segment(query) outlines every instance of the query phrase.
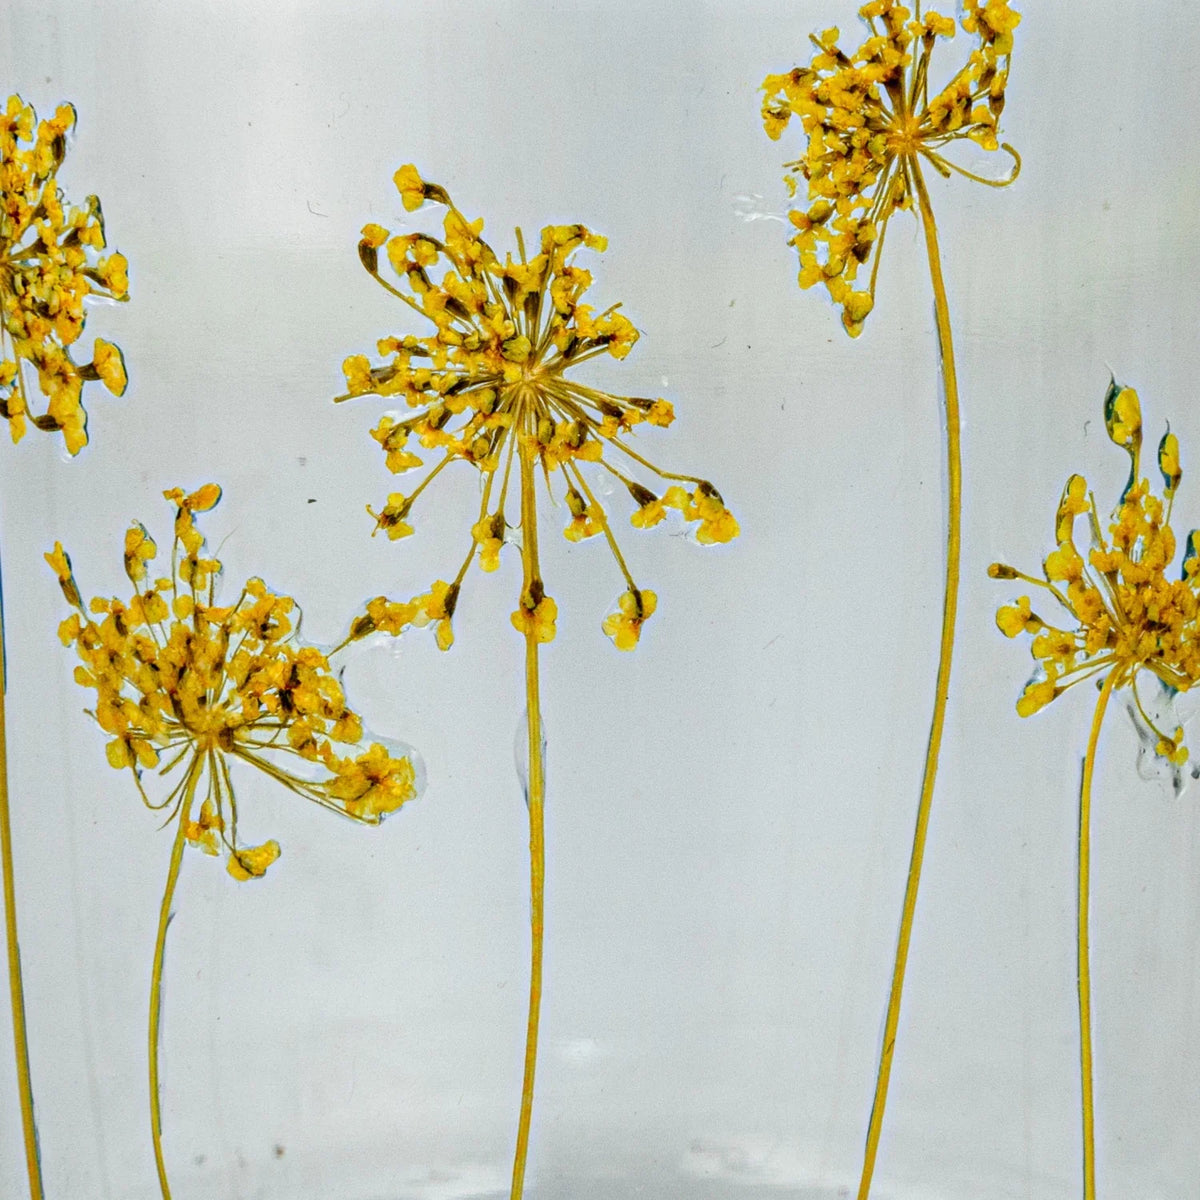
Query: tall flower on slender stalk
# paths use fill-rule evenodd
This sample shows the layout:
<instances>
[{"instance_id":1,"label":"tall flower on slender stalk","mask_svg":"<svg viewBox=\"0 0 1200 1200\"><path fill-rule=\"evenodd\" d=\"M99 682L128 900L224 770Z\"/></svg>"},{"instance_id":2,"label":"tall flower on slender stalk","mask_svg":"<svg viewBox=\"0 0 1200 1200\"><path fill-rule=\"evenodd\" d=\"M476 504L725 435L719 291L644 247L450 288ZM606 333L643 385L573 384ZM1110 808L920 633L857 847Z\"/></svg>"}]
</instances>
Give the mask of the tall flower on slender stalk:
<instances>
[{"instance_id":1,"label":"tall flower on slender stalk","mask_svg":"<svg viewBox=\"0 0 1200 1200\"><path fill-rule=\"evenodd\" d=\"M906 966L944 724L956 620L961 536L961 430L953 345L935 221L923 171L929 166L946 178L955 173L995 187L1011 183L1020 167L1016 151L998 141L997 126L1004 104L1013 30L1021 19L1006 0L964 0L961 27L976 43L961 67L941 89L931 92L931 68L938 40L955 37L955 21L935 13L909 9L896 0L872 0L859 9L871 36L851 55L839 48L840 31L833 27L812 38L816 52L809 65L765 78L763 117L768 136L779 139L793 117L799 117L807 142L804 156L786 165L788 190L795 196L801 176L806 194L803 205L789 213L800 263L799 285L806 289L821 282L840 307L846 332L857 337L874 305L876 278L888 223L895 212L917 207L924 232L934 298L946 409L949 494L944 605L934 706L874 1096L859 1187L859 1200L869 1195L884 1114L897 1033ZM947 157L953 143L967 139L986 150L1005 150L1014 160L1011 176L993 181L968 170ZM858 273L870 265L865 289Z\"/></svg>"},{"instance_id":2,"label":"tall flower on slender stalk","mask_svg":"<svg viewBox=\"0 0 1200 1200\"><path fill-rule=\"evenodd\" d=\"M618 396L575 381L568 373L596 356L626 357L639 334L615 304L599 312L582 301L593 275L572 261L577 249L605 250L605 239L581 225L545 226L537 253L529 257L520 229L516 231L517 257L500 258L482 237L483 219L468 220L443 188L423 180L411 163L396 171L395 182L407 211L430 201L445 207L442 233L393 234L375 223L364 227L359 256L373 278L433 327L430 333L384 338L378 345L382 366L359 354L344 362L349 391L338 400L369 394L401 398L411 414L385 415L373 432L394 474L425 465L411 443L434 455L434 464L409 493L393 493L373 519L392 540L413 534L409 518L415 503L433 479L453 463L467 463L482 475L481 500L464 559L452 581L437 580L427 593L402 603L376 598L351 627L350 640L378 631L396 634L411 625L433 625L441 650L453 644L452 620L467 572L477 557L483 571L497 570L503 545L515 542L521 547L522 581L511 623L525 641L531 901L531 974L524 1075L511 1193L514 1200L522 1196L532 1109L542 977L544 886L544 776L539 691L539 647L555 638L557 604L544 587L539 551L538 476L549 500L560 490L570 516L563 533L573 542L601 536L610 549L625 590L602 626L620 650L633 650L657 605L656 594L634 582L589 472L608 477L627 490L634 506L630 523L642 530L661 523L672 508L705 544L728 542L739 529L714 486L699 477L661 470L634 446L638 426L667 427L674 416L665 399ZM654 491L636 477L649 472L667 486ZM395 284L383 275L378 252L385 248Z\"/></svg>"},{"instance_id":3,"label":"tall flower on slender stalk","mask_svg":"<svg viewBox=\"0 0 1200 1200\"><path fill-rule=\"evenodd\" d=\"M39 430L61 430L68 450L74 455L87 443L86 416L80 398L85 381L101 380L115 396L124 393L127 378L120 349L101 339L95 339L90 364L76 364L70 349L83 333L88 296L128 299L127 263L121 254L100 256L106 245L99 198L88 196L82 209L65 204L56 176L66 154L66 139L76 120L73 106L60 104L53 117L38 121L34 109L12 94L0 116L0 414L7 420L14 443L23 438L28 417ZM0 630L0 867L2 871L11 1005L26 1159L32 1200L42 1200L42 1187L35 1127L17 925L15 887L8 794L3 689L5 676L3 636ZM47 401L46 412L34 414L27 379L32 376Z\"/></svg>"},{"instance_id":4,"label":"tall flower on slender stalk","mask_svg":"<svg viewBox=\"0 0 1200 1200\"><path fill-rule=\"evenodd\" d=\"M148 1038L151 1135L163 1200L171 1197L162 1146L158 1057L163 957L176 884L187 845L225 859L228 873L239 882L262 876L281 854L277 840L249 846L241 838L230 761L253 766L293 793L358 822L375 825L416 795L412 760L394 756L381 744L364 745L361 719L349 708L326 654L297 640L299 615L293 598L271 592L260 578L246 581L233 605L217 606L214 589L222 564L209 556L193 516L215 506L221 489L209 483L189 495L177 488L164 493L176 506L170 577L148 578L158 548L142 524L134 523L125 536L124 565L135 592L129 600L98 597L85 604L61 543L46 556L73 611L58 629L63 645L74 646L82 663L75 671L76 682L97 692L93 717L109 738L105 752L113 768L130 771L142 801L176 827L161 907L152 968ZM144 786L145 774L176 779L160 798ZM344 758L337 747L354 747L357 752Z\"/></svg>"},{"instance_id":5,"label":"tall flower on slender stalk","mask_svg":"<svg viewBox=\"0 0 1200 1200\"><path fill-rule=\"evenodd\" d=\"M1172 696L1200 683L1200 530L1189 534L1178 579L1167 578L1176 554L1176 540L1169 520L1182 473L1177 439L1168 430L1158 446L1158 465L1163 481L1161 500L1140 473L1142 434L1140 403L1134 390L1111 383L1105 399L1104 414L1109 437L1130 455L1131 475L1105 535L1096 503L1083 476L1071 475L1064 488L1055 519L1056 548L1043 560L1042 579L996 562L988 570L993 579L1024 581L1041 589L1044 599L1065 616L1048 620L1034 610L1028 594L999 609L996 623L1007 637L1032 634L1031 651L1038 668L1016 704L1022 718L1034 714L1077 683L1090 679L1100 688L1083 765L1079 815L1077 928L1084 1198L1095 1200L1095 1177L1089 941L1090 825L1092 781L1101 726L1112 692L1126 688L1158 756L1177 768L1189 759L1181 726L1159 728L1138 690L1147 674ZM1078 519L1085 517L1091 544L1080 549L1075 540Z\"/></svg>"}]
</instances>

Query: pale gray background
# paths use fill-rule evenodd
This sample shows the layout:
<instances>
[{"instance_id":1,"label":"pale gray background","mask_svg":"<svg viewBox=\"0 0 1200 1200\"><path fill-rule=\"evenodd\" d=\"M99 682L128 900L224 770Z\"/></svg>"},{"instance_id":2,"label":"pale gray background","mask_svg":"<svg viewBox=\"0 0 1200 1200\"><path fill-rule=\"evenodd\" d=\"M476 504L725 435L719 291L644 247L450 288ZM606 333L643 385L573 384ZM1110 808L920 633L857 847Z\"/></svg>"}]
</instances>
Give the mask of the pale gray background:
<instances>
[{"instance_id":1,"label":"pale gray background","mask_svg":"<svg viewBox=\"0 0 1200 1200\"><path fill-rule=\"evenodd\" d=\"M50 437L0 449L10 680L11 783L33 1062L48 1197L146 1200L156 1195L145 1108L145 1015L151 946L170 841L110 768L53 631L64 605L39 555L61 536L89 593L121 588L121 533L135 515L166 537L165 486L220 480L226 499L205 524L234 584L254 572L301 597L311 638L332 642L361 600L386 589L409 595L460 562L475 488L465 472L430 494L410 541L371 540L364 508L392 487L369 431L383 402L333 407L343 357L413 325L359 267L354 244L365 220L411 229L390 177L412 160L507 247L510 226L579 219L610 235L594 295L623 303L645 336L625 364L597 364L591 378L676 401L679 421L644 440L665 463L712 475L742 522L742 540L712 552L662 530L623 537L634 570L661 598L638 654L618 655L598 629L620 587L602 546L546 537L545 576L563 614L543 666L550 747L548 981L529 1193L543 1200L829 1198L856 1182L931 702L941 589L944 452L929 285L916 221L896 217L867 333L851 343L822 296L797 291L779 165L800 143L770 143L757 116L761 76L808 59L807 32L837 23L858 38L853 1L260 3L10 0L0 17L0 82L44 110L70 97L81 118L61 180L73 198L100 193L113 243L131 260L132 302L93 310L88 331L123 345L132 381L123 401L89 388L92 446L69 464ZM1110 370L1141 389L1150 439L1170 420L1185 454L1178 526L1200 521L1197 191L1200 9L1104 3L1026 5L1003 130L1027 164L1010 192L933 180L961 363L967 484L961 635L877 1190L878 1200L1059 1200L1080 1192L1073 942L1076 786L1092 698L1083 688L1027 723L1012 711L1030 660L993 627L993 607L1014 593L983 574L994 556L1037 568L1064 477L1082 469L1106 503L1123 482L1124 456L1105 439L1099 406ZM427 794L380 831L353 827L251 778L241 791L246 837L279 837L285 856L262 884L237 886L212 859L188 856L169 944L164 1042L165 1138L178 1200L458 1200L507 1194L525 1014L528 912L525 813L513 768L521 647L507 620L519 575L514 559L496 576L471 578L449 656L425 638L361 648L346 681L374 729L418 745L430 770ZM1200 795L1137 779L1133 726L1115 707L1101 748L1096 798L1094 937L1100 1180L1105 1196L1171 1200L1196 1194ZM0 1195L24 1189L7 1021L0 1022Z\"/></svg>"}]
</instances>

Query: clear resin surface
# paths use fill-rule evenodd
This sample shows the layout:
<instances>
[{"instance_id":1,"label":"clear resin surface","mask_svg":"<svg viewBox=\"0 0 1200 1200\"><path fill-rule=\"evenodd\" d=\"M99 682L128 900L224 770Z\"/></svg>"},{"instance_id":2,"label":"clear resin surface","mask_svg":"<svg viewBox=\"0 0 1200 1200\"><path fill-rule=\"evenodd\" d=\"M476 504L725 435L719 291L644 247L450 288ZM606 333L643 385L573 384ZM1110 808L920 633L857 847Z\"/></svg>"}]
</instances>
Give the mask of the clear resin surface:
<instances>
[{"instance_id":1,"label":"clear resin surface","mask_svg":"<svg viewBox=\"0 0 1200 1200\"><path fill-rule=\"evenodd\" d=\"M540 649L546 780L545 984L525 1195L536 1200L825 1200L857 1194L933 699L946 541L945 415L926 247L914 212L893 215L869 321L852 340L824 288L800 290L781 163L803 152L763 133L762 79L810 59L809 34L840 26L847 46L862 40L854 0L413 2L9 0L0 16L0 87L49 112L68 99L79 113L59 182L74 200L100 195L109 239L129 260L130 302L90 304L87 334L121 345L130 382L122 398L88 391L88 446L71 459L57 434L0 446L9 787L32 1083L47 1200L156 1200L145 1059L152 956L173 837L110 759L56 630L69 611L43 553L63 542L85 595L130 595L120 559L135 518L170 545L167 488L224 488L203 529L224 570L224 604L251 575L300 601L303 641L334 647L372 596L407 599L454 575L480 514L480 473L454 462L414 512L412 537L370 536L389 493L406 490L369 434L404 398L345 394L344 359L421 328L418 316L370 279L357 250L365 224L404 234L438 228L441 210L408 211L392 176L405 163L444 187L500 254L548 226L580 221L609 239L603 256L581 252L597 314L615 302L642 335L624 360L597 356L577 376L602 392L669 400L677 418L669 431L639 425L630 443L663 467L713 481L741 528L729 544L701 546L677 513L643 531L622 482L584 462L632 574L658 601L634 651L621 653L601 627L628 588L601 536L571 541L565 489L539 490L541 570L557 605L557 635ZM1015 710L1033 663L996 628L995 611L1025 589L987 577L996 559L1039 573L1064 479L1083 472L1106 515L1129 472L1106 432L1101 403L1111 376L1141 393L1149 471L1169 419L1184 471L1171 518L1181 543L1200 517L1199 9L1027 3L1014 50L1001 131L1024 161L1014 186L998 191L927 172L954 330L963 430L962 580L953 676L887 1109L871 1195L880 1200L1061 1200L1081 1194L1076 878L1080 775L1095 693L1091 683L1023 721ZM449 651L423 632L356 639L334 662L347 698L372 737L416 749L425 786L379 829L337 818L235 762L241 836L282 849L264 878L239 881L206 854L184 854L162 975L162 1136L175 1200L478 1200L509 1195L521 1089L531 955L525 641L510 619L523 579L517 552L464 579ZM1091 817L1091 948L1098 1197L1180 1200L1196 1195L1200 1073L1200 783L1162 766L1117 693L1099 742ZM0 1196L28 1193L7 1005L0 1021ZM1007 171L981 150L961 161L980 174Z\"/></svg>"}]
</instances>

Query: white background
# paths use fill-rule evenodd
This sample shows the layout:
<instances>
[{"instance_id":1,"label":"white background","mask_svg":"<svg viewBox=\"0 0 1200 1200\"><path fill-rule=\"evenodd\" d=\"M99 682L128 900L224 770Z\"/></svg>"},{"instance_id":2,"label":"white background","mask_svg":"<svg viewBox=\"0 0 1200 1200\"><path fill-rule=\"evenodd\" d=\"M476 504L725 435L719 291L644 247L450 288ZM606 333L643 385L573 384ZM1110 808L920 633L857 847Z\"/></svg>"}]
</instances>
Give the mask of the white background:
<instances>
[{"instance_id":1,"label":"white background","mask_svg":"<svg viewBox=\"0 0 1200 1200\"><path fill-rule=\"evenodd\" d=\"M758 118L761 77L809 59L807 32L838 23L857 44L852 2L278 3L10 0L0 17L0 83L48 112L69 97L80 119L60 180L72 198L101 194L111 242L130 259L131 303L92 309L87 333L122 345L132 381L122 401L88 388L92 445L72 463L45 434L0 450L14 828L33 1070L48 1198L139 1200L157 1195L147 1130L145 1021L153 936L170 841L105 756L54 630L64 606L40 553L61 537L87 594L121 591L121 535L132 517L168 537L163 488L219 480L226 496L205 524L233 587L256 572L301 599L309 638L332 643L368 595L412 593L453 572L466 549L475 485L465 470L428 493L411 540L372 540L365 511L395 486L369 433L384 402L333 405L344 357L414 327L357 263L357 232L368 219L411 230L439 217L403 214L391 173L412 160L507 249L511 227L579 219L610 236L593 295L623 304L645 336L625 363L596 364L591 380L674 400L680 419L643 439L662 463L711 476L742 522L741 540L711 551L663 528L622 538L635 573L660 599L638 653L619 655L598 628L621 587L601 545L545 536L545 581L560 605L559 638L542 654L549 761L547 986L529 1194L539 1200L821 1200L856 1184L930 712L941 592L945 472L931 299L917 222L896 217L866 334L852 343L823 296L796 289L780 166L801 144L769 142ZM984 575L996 556L1037 570L1063 480L1075 469L1115 502L1126 460L1106 439L1099 407L1110 373L1140 389L1151 446L1168 418L1184 449L1179 531L1200 520L1196 220L1199 9L1102 3L1026 6L1002 129L1025 157L1024 175L1008 192L933 179L966 412L964 575L956 670L875 1197L1057 1200L1080 1193L1073 936L1077 785L1092 697L1084 687L1024 723L1012 709L1031 662L992 622L1013 591ZM262 883L239 885L203 855L187 856L168 948L164 1036L165 1144L178 1200L457 1200L506 1194L519 1091L527 980L527 832L512 750L521 708L521 643L508 621L520 575L513 557L497 575L470 578L447 656L425 636L359 648L345 679L373 729L419 746L430 773L426 794L378 831L352 826L250 777L239 790L247 839L279 838L284 856ZM1200 1063L1200 794L1137 778L1133 725L1115 705L1101 747L1095 803L1093 932L1100 1190L1105 1197L1194 1197ZM24 1189L8 1021L0 1022L0 1195ZM962 34L938 59L956 66L967 48Z\"/></svg>"}]
</instances>

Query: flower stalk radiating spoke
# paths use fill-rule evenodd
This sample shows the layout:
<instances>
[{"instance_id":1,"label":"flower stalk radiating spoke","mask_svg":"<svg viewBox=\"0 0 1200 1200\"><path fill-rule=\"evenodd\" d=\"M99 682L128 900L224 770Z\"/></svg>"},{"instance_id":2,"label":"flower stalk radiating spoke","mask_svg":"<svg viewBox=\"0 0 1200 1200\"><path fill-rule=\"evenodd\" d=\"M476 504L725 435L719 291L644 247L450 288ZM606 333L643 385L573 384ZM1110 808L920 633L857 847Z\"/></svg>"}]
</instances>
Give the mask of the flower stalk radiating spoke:
<instances>
[{"instance_id":1,"label":"flower stalk radiating spoke","mask_svg":"<svg viewBox=\"0 0 1200 1200\"><path fill-rule=\"evenodd\" d=\"M1084 1198L1095 1200L1095 1170L1089 929L1091 800L1098 740L1112 692L1128 687L1136 713L1161 759L1178 769L1189 760L1181 725L1163 729L1148 713L1137 686L1145 672L1171 695L1192 689L1200 679L1200 530L1189 533L1178 580L1166 577L1177 550L1170 517L1182 475L1178 441L1168 430L1158 447L1158 465L1164 483L1161 500L1140 475L1142 420L1137 393L1112 383L1105 398L1104 415L1109 437L1130 455L1130 477L1105 537L1095 500L1082 476L1071 475L1062 493L1055 520L1056 549L1044 559L1041 578L997 562L988 569L992 579L1019 580L1036 586L1067 619L1059 626L1035 612L1028 594L999 609L996 623L1006 636L1033 635L1031 650L1038 668L1016 704L1019 716L1030 717L1077 683L1088 680L1101 684L1083 764L1079 811L1077 934ZM1082 553L1075 542L1077 520L1086 517L1091 545Z\"/></svg>"},{"instance_id":2,"label":"flower stalk radiating spoke","mask_svg":"<svg viewBox=\"0 0 1200 1200\"><path fill-rule=\"evenodd\" d=\"M657 595L635 582L589 472L606 476L627 490L634 505L630 523L642 529L657 525L674 509L705 544L727 542L738 534L737 523L710 482L660 469L636 448L638 426L667 427L674 417L667 400L616 395L578 382L568 372L602 354L623 360L639 333L615 304L599 313L581 300L593 281L590 272L571 261L578 249L604 250L606 240L579 224L543 228L539 251L528 257L520 229L516 233L518 258L501 261L482 235L483 221L465 218L441 186L423 181L414 165L405 165L394 176L403 204L411 212L429 200L446 208L442 236L424 233L394 235L376 223L365 226L358 254L371 277L434 327L431 333L384 338L378 345L381 366L358 354L345 361L348 392L338 400L370 394L401 399L411 413L384 416L373 432L394 474L424 466L410 439L437 457L411 493L393 493L379 512L369 509L379 530L395 541L414 533L408 518L430 482L452 463L466 462L482 475L481 499L466 555L452 582L436 581L428 593L403 603L377 597L351 626L349 641L380 631L394 635L413 625L432 625L443 651L453 643L452 620L468 570L477 557L482 570L496 571L504 544L519 542L522 567L521 586L511 623L525 641L531 915L531 972L524 1073L511 1191L514 1200L523 1195L535 1082L543 963L545 854L543 734L540 707L539 650L555 636L558 607L545 589L539 557L539 481L551 501L557 480L570 517L563 534L573 542L602 536L611 553L624 590L602 627L620 650L633 650L657 604ZM638 479L649 473L665 484L655 491ZM384 275L379 252L384 246L394 281Z\"/></svg>"},{"instance_id":3,"label":"flower stalk radiating spoke","mask_svg":"<svg viewBox=\"0 0 1200 1200\"><path fill-rule=\"evenodd\" d=\"M296 795L361 823L376 825L415 795L415 772L409 757L395 757L379 743L364 747L361 718L349 708L326 653L297 641L299 618L293 598L270 592L260 578L247 581L233 606L216 606L215 586L222 564L209 556L193 516L216 505L221 490L210 483L188 495L178 488L164 494L177 505L170 577L147 578L158 549L143 526L135 523L126 533L124 563L135 594L127 601L97 597L85 605L62 545L45 555L74 611L58 630L64 645L74 645L83 665L76 668L76 682L97 692L93 718L110 738L105 752L113 768L130 770L142 801L176 827L156 937L151 980L148 1047L152 1145L163 1198L171 1197L163 1152L158 1063L162 976L166 935L185 849L190 846L214 857L224 854L228 873L239 882L263 876L281 852L275 840L247 846L238 835L239 814L229 762L255 767ZM152 798L142 779L148 771L160 777L180 776L163 799ZM339 745L362 749L354 757L340 757Z\"/></svg>"},{"instance_id":4,"label":"flower stalk radiating spoke","mask_svg":"<svg viewBox=\"0 0 1200 1200\"><path fill-rule=\"evenodd\" d=\"M61 431L68 451L74 456L87 441L86 416L81 400L83 384L100 379L115 396L124 393L127 380L121 350L100 338L95 340L90 364L75 363L71 349L83 332L86 318L85 301L92 296L124 301L128 298L127 262L121 254L98 256L106 244L99 198L89 195L82 209L66 205L56 177L66 155L67 136L75 124L75 108L60 104L53 117L39 121L33 108L12 94L0 116L0 414L7 420L13 443L21 441L29 420L42 431ZM34 1114L16 908L16 893L7 776L7 754L4 697L7 682L3 624L0 620L0 871L3 877L5 928L17 1074L28 1177L32 1200L41 1200L43 1193ZM47 401L46 412L34 414L26 374L34 378Z\"/></svg>"},{"instance_id":5,"label":"flower stalk radiating spoke","mask_svg":"<svg viewBox=\"0 0 1200 1200\"><path fill-rule=\"evenodd\" d=\"M860 1200L869 1195L881 1133L899 1022L905 974L944 728L956 624L960 566L962 487L960 408L951 327L934 215L923 171L929 166L945 177L957 174L995 187L1014 180L1021 164L1015 150L998 142L997 127L1004 103L1013 31L1020 19L1005 0L965 0L961 26L977 43L964 64L944 87L932 92L930 71L937 42L955 36L956 22L935 12L912 11L895 0L872 0L859 10L871 34L851 56L839 49L839 30L833 27L812 38L816 51L810 65L765 79L763 117L768 135L779 139L793 117L799 118L808 141L805 156L787 165L786 183L794 196L801 176L806 190L805 206L789 213L800 263L799 286L806 289L821 282L841 311L848 334L857 337L874 306L877 274L889 220L897 211L917 209L924 234L932 286L946 411L948 486L945 585L935 696L896 954L858 1194ZM1014 161L1011 176L992 181L955 163L946 151L964 138L989 151L1004 150ZM867 288L857 286L859 271L870 264Z\"/></svg>"}]
</instances>

